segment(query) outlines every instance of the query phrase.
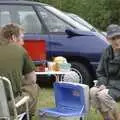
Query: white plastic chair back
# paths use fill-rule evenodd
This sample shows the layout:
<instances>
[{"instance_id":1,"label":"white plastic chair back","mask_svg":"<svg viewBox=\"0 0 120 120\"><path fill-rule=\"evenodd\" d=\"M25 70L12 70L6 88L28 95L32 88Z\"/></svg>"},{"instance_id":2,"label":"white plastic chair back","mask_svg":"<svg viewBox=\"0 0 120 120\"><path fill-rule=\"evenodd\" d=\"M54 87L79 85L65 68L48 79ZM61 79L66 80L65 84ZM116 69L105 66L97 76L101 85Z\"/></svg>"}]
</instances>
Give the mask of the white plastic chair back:
<instances>
[{"instance_id":1,"label":"white plastic chair back","mask_svg":"<svg viewBox=\"0 0 120 120\"><path fill-rule=\"evenodd\" d=\"M10 118L9 110L7 101L4 87L4 86L3 82L0 77L0 119L3 118L8 119L9 120Z\"/></svg>"},{"instance_id":2,"label":"white plastic chair back","mask_svg":"<svg viewBox=\"0 0 120 120\"><path fill-rule=\"evenodd\" d=\"M7 100L6 93L4 85L4 81L5 82L9 85L8 86L10 93L11 100L13 104L14 118L14 120L22 120L25 114L28 114L27 115L27 120L29 120L29 111L28 106L29 96L24 96L21 100L16 103L15 104L15 100L14 97L11 83L9 79L5 77L0 76L0 120L2 119L3 120L13 120L13 118L11 118L10 114ZM22 105L25 104L26 106L26 113L25 112L19 115L17 113L17 108L18 108Z\"/></svg>"}]
</instances>

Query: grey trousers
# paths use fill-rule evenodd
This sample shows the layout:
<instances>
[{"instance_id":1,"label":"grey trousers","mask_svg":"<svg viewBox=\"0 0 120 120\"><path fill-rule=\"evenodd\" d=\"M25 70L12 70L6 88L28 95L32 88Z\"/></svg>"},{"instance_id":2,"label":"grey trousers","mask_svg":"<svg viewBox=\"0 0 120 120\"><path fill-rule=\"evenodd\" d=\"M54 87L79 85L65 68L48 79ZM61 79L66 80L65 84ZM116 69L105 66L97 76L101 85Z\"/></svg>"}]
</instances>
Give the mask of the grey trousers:
<instances>
[{"instance_id":1,"label":"grey trousers","mask_svg":"<svg viewBox=\"0 0 120 120\"><path fill-rule=\"evenodd\" d=\"M113 99L108 93L109 89L104 89L100 91L99 90L97 87L92 87L90 90L90 101L92 106L98 109L102 112L107 112L112 110L118 106L115 104L117 104Z\"/></svg>"}]
</instances>

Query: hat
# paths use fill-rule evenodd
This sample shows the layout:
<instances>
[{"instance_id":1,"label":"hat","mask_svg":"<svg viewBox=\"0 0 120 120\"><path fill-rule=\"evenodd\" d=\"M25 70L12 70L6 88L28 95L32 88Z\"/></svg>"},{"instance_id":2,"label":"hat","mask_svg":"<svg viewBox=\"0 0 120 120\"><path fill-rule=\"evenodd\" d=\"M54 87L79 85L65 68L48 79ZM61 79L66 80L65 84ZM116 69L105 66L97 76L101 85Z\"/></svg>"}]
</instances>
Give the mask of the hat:
<instances>
[{"instance_id":1,"label":"hat","mask_svg":"<svg viewBox=\"0 0 120 120\"><path fill-rule=\"evenodd\" d=\"M107 29L107 37L109 38L120 35L120 26L115 24L112 24L108 26Z\"/></svg>"}]
</instances>

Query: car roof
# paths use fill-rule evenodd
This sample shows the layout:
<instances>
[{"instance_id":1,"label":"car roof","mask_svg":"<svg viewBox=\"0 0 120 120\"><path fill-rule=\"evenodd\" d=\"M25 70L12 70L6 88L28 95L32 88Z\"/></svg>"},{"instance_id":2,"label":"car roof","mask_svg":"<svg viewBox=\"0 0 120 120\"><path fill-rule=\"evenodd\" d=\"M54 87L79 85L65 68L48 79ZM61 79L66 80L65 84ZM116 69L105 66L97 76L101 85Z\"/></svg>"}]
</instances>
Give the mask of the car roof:
<instances>
[{"instance_id":1,"label":"car roof","mask_svg":"<svg viewBox=\"0 0 120 120\"><path fill-rule=\"evenodd\" d=\"M25 4L29 5L27 4L36 5L41 5L45 6L48 5L43 3L30 1L22 0L0 0L0 4Z\"/></svg>"}]
</instances>

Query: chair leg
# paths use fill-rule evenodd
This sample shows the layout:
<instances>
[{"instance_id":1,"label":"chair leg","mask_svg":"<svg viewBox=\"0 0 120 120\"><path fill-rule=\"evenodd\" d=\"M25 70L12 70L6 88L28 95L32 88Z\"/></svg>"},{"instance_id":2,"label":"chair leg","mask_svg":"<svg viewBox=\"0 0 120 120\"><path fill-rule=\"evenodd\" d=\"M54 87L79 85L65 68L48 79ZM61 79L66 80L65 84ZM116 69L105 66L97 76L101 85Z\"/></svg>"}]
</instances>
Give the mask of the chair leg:
<instances>
[{"instance_id":1,"label":"chair leg","mask_svg":"<svg viewBox=\"0 0 120 120\"><path fill-rule=\"evenodd\" d=\"M27 101L26 103L26 114L27 120L30 120L29 111L29 107L27 106L29 106Z\"/></svg>"},{"instance_id":2,"label":"chair leg","mask_svg":"<svg viewBox=\"0 0 120 120\"><path fill-rule=\"evenodd\" d=\"M28 117L26 113L22 119L23 120L28 120ZM33 120L32 119L29 115L29 120Z\"/></svg>"},{"instance_id":3,"label":"chair leg","mask_svg":"<svg viewBox=\"0 0 120 120\"><path fill-rule=\"evenodd\" d=\"M87 117L88 116L84 116L79 118L81 119L79 120L88 120Z\"/></svg>"},{"instance_id":4,"label":"chair leg","mask_svg":"<svg viewBox=\"0 0 120 120\"><path fill-rule=\"evenodd\" d=\"M84 117L80 117L80 120L84 120Z\"/></svg>"}]
</instances>

